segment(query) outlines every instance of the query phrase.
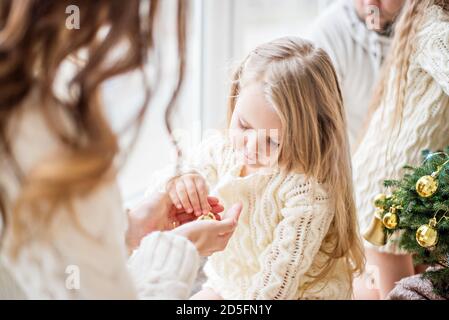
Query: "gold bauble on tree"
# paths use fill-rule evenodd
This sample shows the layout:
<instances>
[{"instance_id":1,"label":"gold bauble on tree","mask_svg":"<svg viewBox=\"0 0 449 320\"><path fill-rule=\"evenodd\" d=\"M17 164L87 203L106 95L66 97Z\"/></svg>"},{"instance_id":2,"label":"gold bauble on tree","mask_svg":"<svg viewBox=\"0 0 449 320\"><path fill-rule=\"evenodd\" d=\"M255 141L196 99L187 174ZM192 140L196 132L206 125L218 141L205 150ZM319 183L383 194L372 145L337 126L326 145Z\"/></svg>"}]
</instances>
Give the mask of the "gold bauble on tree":
<instances>
[{"instance_id":1,"label":"gold bauble on tree","mask_svg":"<svg viewBox=\"0 0 449 320\"><path fill-rule=\"evenodd\" d=\"M420 246L421 246L425 248L429 248L433 247L437 244L438 240L438 232L436 228L436 218L431 218L428 224L420 226L417 230L416 233L416 240Z\"/></svg>"},{"instance_id":2,"label":"gold bauble on tree","mask_svg":"<svg viewBox=\"0 0 449 320\"><path fill-rule=\"evenodd\" d=\"M391 230L396 228L398 224L398 220L399 220L398 216L396 212L396 208L392 207L389 212L384 215L382 219L382 222L385 227Z\"/></svg>"},{"instance_id":3,"label":"gold bauble on tree","mask_svg":"<svg viewBox=\"0 0 449 320\"><path fill-rule=\"evenodd\" d=\"M416 186L416 190L418 194L422 197L427 198L431 196L437 191L438 187L438 181L435 176L437 175L434 174L430 175L423 176L417 181Z\"/></svg>"}]
</instances>

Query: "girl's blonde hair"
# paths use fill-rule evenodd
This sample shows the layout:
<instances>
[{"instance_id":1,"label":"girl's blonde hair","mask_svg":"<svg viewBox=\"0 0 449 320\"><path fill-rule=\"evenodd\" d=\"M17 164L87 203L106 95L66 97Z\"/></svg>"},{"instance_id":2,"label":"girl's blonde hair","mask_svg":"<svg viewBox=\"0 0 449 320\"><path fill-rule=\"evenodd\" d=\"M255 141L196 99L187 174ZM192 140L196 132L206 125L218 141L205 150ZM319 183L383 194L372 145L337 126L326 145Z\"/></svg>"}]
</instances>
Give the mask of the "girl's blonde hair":
<instances>
[{"instance_id":1,"label":"girl's blonde hair","mask_svg":"<svg viewBox=\"0 0 449 320\"><path fill-rule=\"evenodd\" d=\"M359 233L354 199L350 157L342 96L335 70L328 55L324 51L301 39L288 37L275 40L259 46L247 56L234 74L230 95L228 119L230 120L240 91L248 82L254 81L262 83L266 98L277 111L282 123L282 139L279 150L278 163L286 171L299 171L316 178L326 186L332 199L335 215L327 236L334 248L326 252L329 258L327 264L316 278L323 279L340 257L346 259L349 273L361 272L364 265L364 253Z\"/></svg>"},{"instance_id":2,"label":"girl's blonde hair","mask_svg":"<svg viewBox=\"0 0 449 320\"><path fill-rule=\"evenodd\" d=\"M370 104L367 118L364 127L365 134L371 118L373 114L385 100L387 95L390 90L396 94L392 95L389 102L395 105L393 117L391 123L395 124L399 123L399 131L402 123L402 118L406 95L406 88L408 80L408 73L410 65L410 58L415 49L415 45L417 40L416 36L421 26L423 17L426 9L434 5L438 6L449 13L449 0L407 0L404 5L401 14L396 23L392 47L388 56L382 67L381 73ZM395 72L391 83L392 87L389 86L391 72ZM363 137L363 133L358 139L359 145Z\"/></svg>"}]
</instances>

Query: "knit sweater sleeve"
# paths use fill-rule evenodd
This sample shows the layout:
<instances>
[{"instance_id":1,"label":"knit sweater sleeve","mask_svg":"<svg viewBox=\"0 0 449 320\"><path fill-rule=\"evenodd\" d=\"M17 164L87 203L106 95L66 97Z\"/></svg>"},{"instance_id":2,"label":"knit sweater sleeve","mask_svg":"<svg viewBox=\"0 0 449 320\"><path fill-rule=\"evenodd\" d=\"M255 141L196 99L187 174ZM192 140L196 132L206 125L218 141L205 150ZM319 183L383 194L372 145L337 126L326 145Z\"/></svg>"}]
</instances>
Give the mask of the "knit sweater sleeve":
<instances>
[{"instance_id":1,"label":"knit sweater sleeve","mask_svg":"<svg viewBox=\"0 0 449 320\"><path fill-rule=\"evenodd\" d=\"M227 158L231 156L231 149L228 140L221 134L214 134L204 140L196 147L191 150L182 162L180 168L180 172L177 173L174 166L168 166L154 173L149 182L149 186L146 193L148 195L155 191L163 191L167 183L171 179L179 174L192 173L197 173L204 177L210 189L213 188L218 181L221 170L227 162Z\"/></svg>"},{"instance_id":2,"label":"knit sweater sleeve","mask_svg":"<svg viewBox=\"0 0 449 320\"><path fill-rule=\"evenodd\" d=\"M211 188L217 184L221 173L229 163L229 159L231 156L231 147L228 138L222 134L215 134L208 137L192 152L185 165L188 171L190 169L196 171L203 176Z\"/></svg>"},{"instance_id":3,"label":"knit sweater sleeve","mask_svg":"<svg viewBox=\"0 0 449 320\"><path fill-rule=\"evenodd\" d=\"M421 68L431 76L447 95L449 95L449 16L436 6L434 6L429 10L429 14L432 18L424 27L421 31L417 47L417 61Z\"/></svg>"},{"instance_id":4,"label":"knit sweater sleeve","mask_svg":"<svg viewBox=\"0 0 449 320\"><path fill-rule=\"evenodd\" d=\"M290 180L282 186L280 191L283 204L281 212L282 219L276 227L274 231L273 241L264 252L261 259L261 269L254 276L251 287L247 291L247 299L294 299L303 277L312 265L314 258L318 252L326 235L333 217L328 207L328 198L325 191L316 183L305 181L301 178L295 178Z\"/></svg>"},{"instance_id":5,"label":"knit sweater sleeve","mask_svg":"<svg viewBox=\"0 0 449 320\"><path fill-rule=\"evenodd\" d=\"M128 268L134 280L137 292L139 298L150 299L187 299L191 293L192 287L198 271L200 262L199 255L193 243L183 237L172 234L168 232L155 232L143 239L139 249L131 256L128 262Z\"/></svg>"},{"instance_id":6,"label":"knit sweater sleeve","mask_svg":"<svg viewBox=\"0 0 449 320\"><path fill-rule=\"evenodd\" d=\"M134 253L128 261L124 241L125 215L121 210L118 194L108 186L75 201L70 212L61 208L55 213L53 222L46 230L45 235L35 235L32 240L22 246L17 259L7 258L8 266L24 290L28 298L37 299L133 299L137 298L148 299L187 299L199 265L199 256L195 248L187 239L167 233L152 233L142 240L141 246Z\"/></svg>"}]
</instances>

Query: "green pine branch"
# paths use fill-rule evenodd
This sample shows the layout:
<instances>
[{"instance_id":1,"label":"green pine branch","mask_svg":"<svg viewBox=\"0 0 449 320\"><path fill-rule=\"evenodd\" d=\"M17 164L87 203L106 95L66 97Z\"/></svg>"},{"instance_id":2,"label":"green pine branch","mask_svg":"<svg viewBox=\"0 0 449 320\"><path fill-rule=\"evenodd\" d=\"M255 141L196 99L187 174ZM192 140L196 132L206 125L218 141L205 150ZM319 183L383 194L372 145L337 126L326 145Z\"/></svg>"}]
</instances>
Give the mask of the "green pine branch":
<instances>
[{"instance_id":1,"label":"green pine branch","mask_svg":"<svg viewBox=\"0 0 449 320\"><path fill-rule=\"evenodd\" d=\"M428 150L422 151L423 165L418 167L404 166L404 176L398 180L384 180L384 186L391 191L391 195L383 203L385 213L389 211L392 206L399 206L403 208L398 210L399 224L395 230L385 229L388 236L399 231L399 246L413 255L415 264L423 264L433 266L435 270L425 272L423 276L433 282L436 294L449 298L449 179L449 163L441 169L437 178L438 188L435 194L427 198L420 197L416 190L416 183L423 176L430 175L438 169L449 157L443 154L432 153ZM438 222L437 228L439 236L437 244L431 249L422 248L416 240L416 232L419 227L427 223L435 216ZM442 151L449 155L449 147ZM442 218L445 213L448 219Z\"/></svg>"}]
</instances>

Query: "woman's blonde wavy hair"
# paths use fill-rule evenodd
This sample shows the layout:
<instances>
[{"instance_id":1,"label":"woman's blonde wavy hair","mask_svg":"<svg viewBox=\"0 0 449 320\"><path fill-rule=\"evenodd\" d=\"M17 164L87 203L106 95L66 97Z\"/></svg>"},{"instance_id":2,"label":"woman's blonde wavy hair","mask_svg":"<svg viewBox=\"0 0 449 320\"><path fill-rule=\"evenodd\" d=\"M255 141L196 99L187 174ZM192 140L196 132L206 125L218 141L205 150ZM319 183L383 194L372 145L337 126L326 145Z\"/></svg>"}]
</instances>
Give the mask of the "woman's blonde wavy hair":
<instances>
[{"instance_id":1,"label":"woman's blonde wavy hair","mask_svg":"<svg viewBox=\"0 0 449 320\"><path fill-rule=\"evenodd\" d=\"M342 96L336 73L329 56L321 49L302 39L286 37L259 46L248 55L235 72L231 88L228 113L229 122L236 104L240 90L250 82L262 82L267 100L274 106L281 120L282 128L278 164L287 171L299 171L316 178L326 186L331 198L335 215L326 239L333 246L325 251L329 258L316 280L323 279L341 257L346 261L350 278L356 272L362 272L364 265L364 252L358 230L354 197L350 156Z\"/></svg>"},{"instance_id":2,"label":"woman's blonde wavy hair","mask_svg":"<svg viewBox=\"0 0 449 320\"><path fill-rule=\"evenodd\" d=\"M115 177L114 162L119 151L117 139L106 119L100 97L100 86L111 77L138 69L142 69L147 58L156 55L158 44L155 36L156 22L161 10L159 0L94 0L1 0L0 5L0 145L1 157L13 165L22 185L22 191L16 203L12 204L12 212L7 212L6 197L0 193L0 208L3 225L14 256L25 241L30 240L36 230L44 230L54 217L55 208L59 206L69 206L73 198L88 194L103 182ZM33 101L41 110L50 129L64 147L64 152L39 164L27 175L22 174L13 153L8 132L8 125L11 119L19 110L21 104L32 91L38 91L39 101ZM185 66L187 1L177 0L176 32L177 36L178 75L172 97L167 107L166 124L170 132L170 115L181 87ZM53 89L57 71L63 62L76 55L81 49L86 50L82 65L71 81L68 90L78 94L68 102L59 99ZM80 29L70 29L66 27L66 7L76 5L80 11ZM145 99L141 109L131 126L137 133L152 95L151 88L147 84ZM68 134L60 125L58 115L62 109L76 128L74 134ZM112 51L118 47L127 49L113 64L106 62ZM102 30L107 30L103 36L98 36Z\"/></svg>"}]
</instances>

